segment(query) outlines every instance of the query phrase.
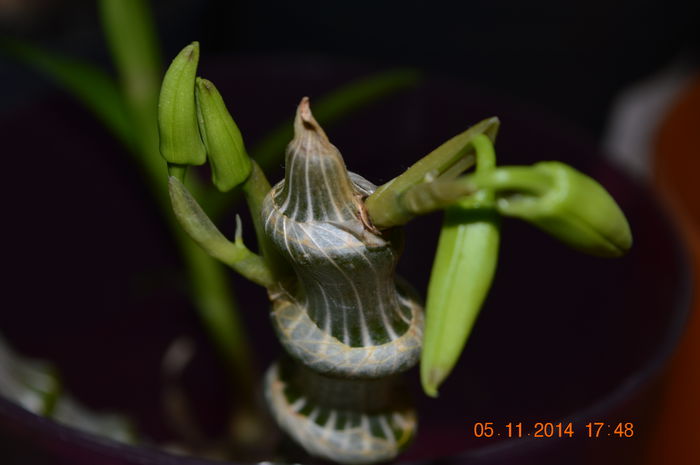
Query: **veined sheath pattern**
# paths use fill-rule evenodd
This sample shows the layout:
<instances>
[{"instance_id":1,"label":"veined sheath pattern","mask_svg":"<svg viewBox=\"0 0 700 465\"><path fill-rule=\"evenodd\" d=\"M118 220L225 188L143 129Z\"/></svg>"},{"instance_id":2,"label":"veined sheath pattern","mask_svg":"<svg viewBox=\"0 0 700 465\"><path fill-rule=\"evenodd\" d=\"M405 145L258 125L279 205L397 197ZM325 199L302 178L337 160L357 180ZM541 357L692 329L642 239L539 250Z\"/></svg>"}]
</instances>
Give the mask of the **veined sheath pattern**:
<instances>
[{"instance_id":1,"label":"veined sheath pattern","mask_svg":"<svg viewBox=\"0 0 700 465\"><path fill-rule=\"evenodd\" d=\"M283 360L269 369L265 378L266 398L273 414L279 425L313 455L346 464L360 465L390 460L411 441L416 431L416 413L406 395L405 387L396 376L372 380L346 380L336 379L317 374L296 363Z\"/></svg>"},{"instance_id":2,"label":"veined sheath pattern","mask_svg":"<svg viewBox=\"0 0 700 465\"><path fill-rule=\"evenodd\" d=\"M374 191L374 185L358 176L349 174L339 152L330 142L308 109L308 103L302 102L295 121L295 137L287 149L285 179L274 187L265 199L262 212L265 232L294 268L298 279L298 287L282 291L274 300L272 318L281 341L290 353L312 369L322 372L352 377L380 377L410 368L418 359L422 334L422 311L417 298L406 289L397 290L394 273L399 251L396 243L372 232L362 219L362 197Z\"/></svg>"}]
</instances>

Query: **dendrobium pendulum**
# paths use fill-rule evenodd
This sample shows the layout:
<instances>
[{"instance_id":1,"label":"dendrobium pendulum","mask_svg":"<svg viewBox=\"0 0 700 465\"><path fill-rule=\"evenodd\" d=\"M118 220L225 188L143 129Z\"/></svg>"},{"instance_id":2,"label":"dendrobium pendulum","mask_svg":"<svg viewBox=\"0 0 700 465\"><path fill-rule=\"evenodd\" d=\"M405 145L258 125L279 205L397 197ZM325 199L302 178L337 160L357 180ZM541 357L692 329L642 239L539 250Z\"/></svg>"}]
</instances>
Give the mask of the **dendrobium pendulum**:
<instances>
[{"instance_id":1,"label":"dendrobium pendulum","mask_svg":"<svg viewBox=\"0 0 700 465\"><path fill-rule=\"evenodd\" d=\"M500 125L497 118L487 118L439 146L398 176L380 187L347 170L341 155L312 114L308 97L301 100L293 123L294 137L287 147L284 179L272 188L257 163L248 157L241 134L213 83L195 76L198 46L195 42L177 56L163 81L159 117L162 153L170 168L170 195L175 215L188 235L211 255L267 289L271 304L271 322L287 354L267 371L263 385L268 406L280 428L312 455L341 463L367 464L391 460L405 448L416 431L417 416L400 377L420 361L423 390L434 397L458 360L489 291L496 269L500 236L500 216L521 218L580 251L601 256L621 256L632 246L632 235L623 213L606 190L593 179L560 162L544 162L529 166L497 166L493 145ZM234 242L224 237L183 184L188 166L203 163L202 148L212 167L213 183L224 193L240 185L252 216L259 254L245 247L239 217ZM439 210L446 212L429 284L425 314L417 294L394 273L403 244L401 226L418 216Z\"/></svg>"}]
</instances>

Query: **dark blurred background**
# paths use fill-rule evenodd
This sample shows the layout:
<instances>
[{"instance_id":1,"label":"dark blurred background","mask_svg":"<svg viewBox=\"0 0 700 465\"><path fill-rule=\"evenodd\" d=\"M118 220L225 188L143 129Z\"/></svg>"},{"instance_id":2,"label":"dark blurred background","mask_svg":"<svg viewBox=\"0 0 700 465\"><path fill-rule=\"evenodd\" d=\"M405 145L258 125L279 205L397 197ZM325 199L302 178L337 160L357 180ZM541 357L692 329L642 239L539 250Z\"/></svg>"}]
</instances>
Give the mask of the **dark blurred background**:
<instances>
[{"instance_id":1,"label":"dark blurred background","mask_svg":"<svg viewBox=\"0 0 700 465\"><path fill-rule=\"evenodd\" d=\"M165 57L171 57L192 39L201 41L204 56L218 54L310 54L332 59L371 62L389 66L414 66L435 73L449 74L488 91L541 106L599 135L602 131L611 101L621 88L660 69L674 60L697 61L700 41L698 3L689 0L553 1L525 2L513 1L375 1L333 2L311 0L306 2L153 0ZM98 24L95 3L88 0L0 0L0 16L5 31L59 51L107 64L106 50ZM6 109L39 95L47 89L46 81L0 57L0 78L3 84L0 108Z\"/></svg>"}]
</instances>

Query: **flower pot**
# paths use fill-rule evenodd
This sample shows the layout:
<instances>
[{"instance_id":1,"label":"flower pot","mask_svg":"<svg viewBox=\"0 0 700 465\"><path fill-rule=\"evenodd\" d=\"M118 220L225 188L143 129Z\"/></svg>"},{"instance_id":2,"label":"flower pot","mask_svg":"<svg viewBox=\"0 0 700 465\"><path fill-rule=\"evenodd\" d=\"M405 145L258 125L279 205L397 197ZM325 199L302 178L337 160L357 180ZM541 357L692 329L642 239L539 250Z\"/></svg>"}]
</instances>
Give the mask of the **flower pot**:
<instances>
[{"instance_id":1,"label":"flower pot","mask_svg":"<svg viewBox=\"0 0 700 465\"><path fill-rule=\"evenodd\" d=\"M700 189L692 174L697 172L700 165L696 155L700 146L700 138L695 130L700 121L700 81L697 74L687 84L675 100L660 125L655 138L654 157L654 182L675 214L691 251L694 273L694 288L698 289L700 282L700 206L697 201L700 195ZM669 380L663 396L663 410L657 426L657 433L652 450L650 465L672 462L679 465L696 463L700 457L697 445L700 440L700 431L695 420L700 413L700 399L697 395L700 385L700 372L697 368L700 361L700 299L696 291L693 298L692 313L677 353L670 364Z\"/></svg>"},{"instance_id":2,"label":"flower pot","mask_svg":"<svg viewBox=\"0 0 700 465\"><path fill-rule=\"evenodd\" d=\"M664 367L686 322L689 304L689 273L685 253L672 224L650 191L605 163L589 136L533 107L489 96L450 79L436 77L363 108L326 131L344 155L349 169L380 185L447 139L487 116L498 115L503 123L496 146L499 164L529 164L540 160L561 159L602 182L627 214L636 240L632 252L618 261L581 256L525 224L504 220L500 263L494 285L460 362L435 401L420 393L415 370L408 373L420 414L419 434L401 461L489 464L634 463L644 454ZM225 407L235 400L188 301L176 251L159 214L124 152L97 123L72 103L58 97L2 119L11 174L6 181L17 195L7 198L13 228L6 230L7 264L16 273L0 319L2 331L20 352L54 361L63 374L67 389L92 408L122 410L134 416L139 429L156 442L171 440L173 433L161 415L160 360L169 343L183 334L198 342L199 351L186 375L199 417L213 434L225 430ZM350 63L329 63L313 58L250 58L205 61L201 74L217 83L250 147L271 127L291 118L298 99L307 94L314 99L341 84L377 69ZM145 446L126 446L42 419L0 398L0 428L19 456L36 455L53 464L207 464L215 462L170 454ZM433 215L408 226L400 274L424 293L439 229L439 216ZM267 302L263 291L232 277L261 367L266 366L281 352L267 318ZM572 423L573 436L534 438L539 423ZM494 436L479 438L476 424L493 423ZM633 437L615 435L617 424L632 423ZM604 422L599 437L588 437L587 423ZM507 424L522 424L522 437L507 437ZM268 175L273 182L280 178L282 160ZM231 231L233 211L222 228Z\"/></svg>"}]
</instances>

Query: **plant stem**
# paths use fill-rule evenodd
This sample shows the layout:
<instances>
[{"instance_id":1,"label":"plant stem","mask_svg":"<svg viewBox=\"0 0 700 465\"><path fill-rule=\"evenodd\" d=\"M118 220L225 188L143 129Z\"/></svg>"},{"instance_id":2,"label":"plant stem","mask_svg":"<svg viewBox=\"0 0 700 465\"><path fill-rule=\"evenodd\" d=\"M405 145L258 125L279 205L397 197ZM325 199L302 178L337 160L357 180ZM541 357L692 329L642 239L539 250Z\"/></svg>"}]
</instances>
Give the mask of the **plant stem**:
<instances>
[{"instance_id":1,"label":"plant stem","mask_svg":"<svg viewBox=\"0 0 700 465\"><path fill-rule=\"evenodd\" d=\"M222 266L208 256L183 233L171 211L167 187L167 175L166 164L159 155L157 123L157 102L162 70L153 20L146 3L142 0L100 0L100 9L103 26L120 78L122 87L131 115L138 149L133 155L147 179L148 184L174 236L189 273L193 298L205 327L223 358L232 377L242 390L243 402L249 402L253 397L253 381L251 354L247 338L237 314L237 307ZM201 188L191 179L190 188L195 195Z\"/></svg>"},{"instance_id":2,"label":"plant stem","mask_svg":"<svg viewBox=\"0 0 700 465\"><path fill-rule=\"evenodd\" d=\"M248 178L242 186L243 190L253 222L260 255L264 257L266 263L277 281L283 280L293 273L287 262L282 258L277 250L270 241L263 229L263 223L261 215L262 206L264 198L271 189L271 187L264 173L256 161L252 161L252 170Z\"/></svg>"},{"instance_id":3,"label":"plant stem","mask_svg":"<svg viewBox=\"0 0 700 465\"><path fill-rule=\"evenodd\" d=\"M255 380L253 359L247 337L243 329L243 324L240 319L230 281L219 264L200 249L187 237L181 237L194 246L181 248L189 270L189 275L192 288L192 297L201 318L217 351L225 363L232 382L237 388L242 402L254 404Z\"/></svg>"},{"instance_id":4,"label":"plant stem","mask_svg":"<svg viewBox=\"0 0 700 465\"><path fill-rule=\"evenodd\" d=\"M542 195L551 189L552 183L551 177L528 166L501 166L494 170L486 173L480 173L478 172L473 175L464 177L462 181L465 185L469 184L481 188L491 188L497 191L507 192L517 192L521 195L528 193L534 196L538 196Z\"/></svg>"},{"instance_id":5,"label":"plant stem","mask_svg":"<svg viewBox=\"0 0 700 465\"><path fill-rule=\"evenodd\" d=\"M240 216L235 217L237 224L235 242L229 241L209 218L183 184L176 177L171 177L169 183L169 189L172 207L180 225L191 239L210 256L226 264L248 279L268 289L274 288L276 282L266 262L263 257L250 251L243 242Z\"/></svg>"},{"instance_id":6,"label":"plant stem","mask_svg":"<svg viewBox=\"0 0 700 465\"><path fill-rule=\"evenodd\" d=\"M120 75L123 91L134 112L133 117L147 117L156 111L157 99L160 86L162 67L153 19L146 2L142 0L100 0L102 23L115 65ZM136 120L141 132L158 135L150 128L156 125L157 118L142 121ZM144 143L151 142L144 138Z\"/></svg>"},{"instance_id":7,"label":"plant stem","mask_svg":"<svg viewBox=\"0 0 700 465\"><path fill-rule=\"evenodd\" d=\"M473 148L471 142L475 137L481 134L486 134L491 140L495 139L499 124L498 119L494 117L483 120L462 133L449 140L418 161L403 173L380 187L366 199L365 204L371 220L376 227L383 229L403 224L409 221L414 215L405 209L401 202L402 195L409 189L422 183L428 182L447 172L450 176L454 175L451 168L457 164L470 165L464 162L464 158L473 156Z\"/></svg>"}]
</instances>

